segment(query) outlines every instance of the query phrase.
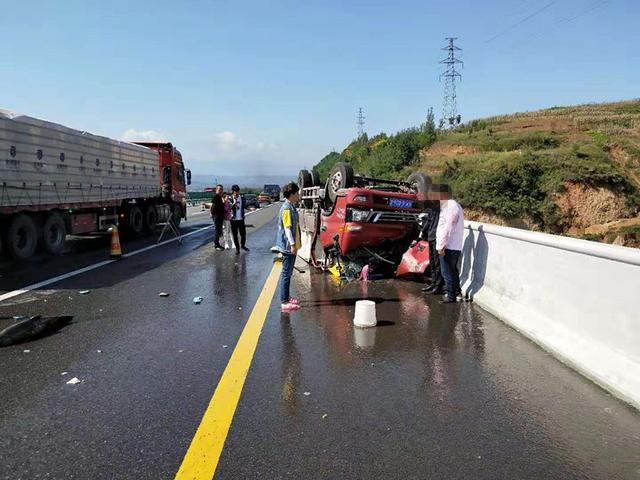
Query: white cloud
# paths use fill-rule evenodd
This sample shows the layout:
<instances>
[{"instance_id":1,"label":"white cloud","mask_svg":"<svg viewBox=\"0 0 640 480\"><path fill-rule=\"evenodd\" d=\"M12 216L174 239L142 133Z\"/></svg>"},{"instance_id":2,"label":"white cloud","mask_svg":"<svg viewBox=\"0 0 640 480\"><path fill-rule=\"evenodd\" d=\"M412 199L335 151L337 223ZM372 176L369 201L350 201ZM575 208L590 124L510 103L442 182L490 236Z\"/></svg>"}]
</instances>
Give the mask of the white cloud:
<instances>
[{"instance_id":1,"label":"white cloud","mask_svg":"<svg viewBox=\"0 0 640 480\"><path fill-rule=\"evenodd\" d=\"M222 131L214 135L214 146L217 151L231 157L241 157L247 155L252 155L257 153L266 154L277 151L278 147L273 143L268 143L261 141L246 141L232 131Z\"/></svg>"},{"instance_id":2,"label":"white cloud","mask_svg":"<svg viewBox=\"0 0 640 480\"><path fill-rule=\"evenodd\" d=\"M141 142L168 142L167 137L163 133L151 130L138 131L132 128L127 130L122 134L121 139L128 142L140 141Z\"/></svg>"}]
</instances>

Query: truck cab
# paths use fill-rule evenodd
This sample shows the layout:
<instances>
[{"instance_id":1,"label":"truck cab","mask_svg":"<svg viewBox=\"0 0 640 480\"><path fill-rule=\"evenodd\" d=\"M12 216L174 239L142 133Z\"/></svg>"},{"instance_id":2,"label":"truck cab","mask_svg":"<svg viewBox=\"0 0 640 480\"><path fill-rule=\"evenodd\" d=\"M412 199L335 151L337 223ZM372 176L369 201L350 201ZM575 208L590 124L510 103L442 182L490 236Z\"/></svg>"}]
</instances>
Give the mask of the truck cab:
<instances>
[{"instance_id":1,"label":"truck cab","mask_svg":"<svg viewBox=\"0 0 640 480\"><path fill-rule=\"evenodd\" d=\"M180 212L180 217L186 218L187 185L191 184L191 171L185 169L180 151L173 146L171 142L132 142L134 143L157 151L159 155L159 166L161 173L160 179L163 195L170 200L172 204L179 206Z\"/></svg>"}]
</instances>

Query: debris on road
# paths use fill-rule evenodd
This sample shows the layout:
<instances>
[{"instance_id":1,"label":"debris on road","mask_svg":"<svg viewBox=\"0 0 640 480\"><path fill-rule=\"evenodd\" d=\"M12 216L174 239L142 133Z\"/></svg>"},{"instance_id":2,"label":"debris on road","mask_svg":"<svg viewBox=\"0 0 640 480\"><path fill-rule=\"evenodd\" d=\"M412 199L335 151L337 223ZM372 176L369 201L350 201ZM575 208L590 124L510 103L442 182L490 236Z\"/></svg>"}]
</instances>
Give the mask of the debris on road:
<instances>
[{"instance_id":1,"label":"debris on road","mask_svg":"<svg viewBox=\"0 0 640 480\"><path fill-rule=\"evenodd\" d=\"M78 292L80 293L78 294L82 295L86 295L90 293L90 290L82 290Z\"/></svg>"},{"instance_id":2,"label":"debris on road","mask_svg":"<svg viewBox=\"0 0 640 480\"><path fill-rule=\"evenodd\" d=\"M62 372L61 375L64 376L68 374L68 372L64 371L66 372Z\"/></svg>"},{"instance_id":3,"label":"debris on road","mask_svg":"<svg viewBox=\"0 0 640 480\"><path fill-rule=\"evenodd\" d=\"M80 383L81 383L81 379L80 381L77 377L74 377L65 383L73 385Z\"/></svg>"},{"instance_id":4,"label":"debris on road","mask_svg":"<svg viewBox=\"0 0 640 480\"><path fill-rule=\"evenodd\" d=\"M166 292L160 292L159 295L161 297L169 297L170 294Z\"/></svg>"},{"instance_id":5,"label":"debris on road","mask_svg":"<svg viewBox=\"0 0 640 480\"><path fill-rule=\"evenodd\" d=\"M310 396L312 394L309 392L304 392L303 394L306 396Z\"/></svg>"},{"instance_id":6,"label":"debris on road","mask_svg":"<svg viewBox=\"0 0 640 480\"><path fill-rule=\"evenodd\" d=\"M43 317L37 315L22 320L0 331L0 347L19 343L35 339L58 330L67 325L72 321L73 316Z\"/></svg>"},{"instance_id":7,"label":"debris on road","mask_svg":"<svg viewBox=\"0 0 640 480\"><path fill-rule=\"evenodd\" d=\"M193 298L193 302L194 304L198 304L202 303L203 299L203 297L199 296Z\"/></svg>"},{"instance_id":8,"label":"debris on road","mask_svg":"<svg viewBox=\"0 0 640 480\"><path fill-rule=\"evenodd\" d=\"M27 349L26 349L22 352L25 353L30 353L31 351Z\"/></svg>"},{"instance_id":9,"label":"debris on road","mask_svg":"<svg viewBox=\"0 0 640 480\"><path fill-rule=\"evenodd\" d=\"M328 414L323 414L322 416L322 420L323 419L327 418Z\"/></svg>"},{"instance_id":10,"label":"debris on road","mask_svg":"<svg viewBox=\"0 0 640 480\"><path fill-rule=\"evenodd\" d=\"M102 353L102 350L97 350L97 353Z\"/></svg>"},{"instance_id":11,"label":"debris on road","mask_svg":"<svg viewBox=\"0 0 640 480\"><path fill-rule=\"evenodd\" d=\"M223 345L222 348L228 348L228 345Z\"/></svg>"}]
</instances>

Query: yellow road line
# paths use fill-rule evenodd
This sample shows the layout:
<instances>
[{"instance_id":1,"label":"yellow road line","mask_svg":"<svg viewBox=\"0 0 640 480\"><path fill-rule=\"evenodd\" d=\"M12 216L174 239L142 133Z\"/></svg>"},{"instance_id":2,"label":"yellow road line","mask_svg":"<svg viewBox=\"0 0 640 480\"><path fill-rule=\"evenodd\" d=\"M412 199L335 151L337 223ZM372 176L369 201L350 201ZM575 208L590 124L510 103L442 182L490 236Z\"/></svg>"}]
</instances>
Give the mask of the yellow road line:
<instances>
[{"instance_id":1,"label":"yellow road line","mask_svg":"<svg viewBox=\"0 0 640 480\"><path fill-rule=\"evenodd\" d=\"M216 389L175 478L179 480L187 479L191 480L212 479L218 464L224 445L257 345L278 281L281 269L281 263L276 261L266 281Z\"/></svg>"}]
</instances>

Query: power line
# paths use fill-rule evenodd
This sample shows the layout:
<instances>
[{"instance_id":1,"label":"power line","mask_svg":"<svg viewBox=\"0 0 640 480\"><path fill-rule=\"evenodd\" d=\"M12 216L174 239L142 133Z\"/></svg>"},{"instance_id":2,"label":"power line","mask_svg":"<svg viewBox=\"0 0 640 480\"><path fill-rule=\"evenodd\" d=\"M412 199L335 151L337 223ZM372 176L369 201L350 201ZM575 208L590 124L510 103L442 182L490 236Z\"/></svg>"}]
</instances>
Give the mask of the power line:
<instances>
[{"instance_id":1,"label":"power line","mask_svg":"<svg viewBox=\"0 0 640 480\"><path fill-rule=\"evenodd\" d=\"M492 37L484 41L485 44L490 42L509 32L514 28L524 23L534 17L538 15L552 6L557 2L555 0L548 3L544 6L515 23L500 32Z\"/></svg>"},{"instance_id":2,"label":"power line","mask_svg":"<svg viewBox=\"0 0 640 480\"><path fill-rule=\"evenodd\" d=\"M440 80L444 79L444 94L441 124L452 126L456 123L460 123L460 118L457 112L456 79L461 81L462 75L456 69L456 65L464 65L462 61L456 58L456 52L462 52L461 48L457 47L454 43L457 37L447 37L448 45L441 50L447 51L447 57L438 63L445 65L445 70L440 76Z\"/></svg>"},{"instance_id":3,"label":"power line","mask_svg":"<svg viewBox=\"0 0 640 480\"><path fill-rule=\"evenodd\" d=\"M590 4L583 10L577 14L571 17L562 18L551 24L551 29L561 24L568 23L572 22L585 15L609 3L609 0L599 0ZM527 38L526 39L527 41L535 39L540 37L546 34L548 30L543 30L538 33Z\"/></svg>"}]
</instances>

